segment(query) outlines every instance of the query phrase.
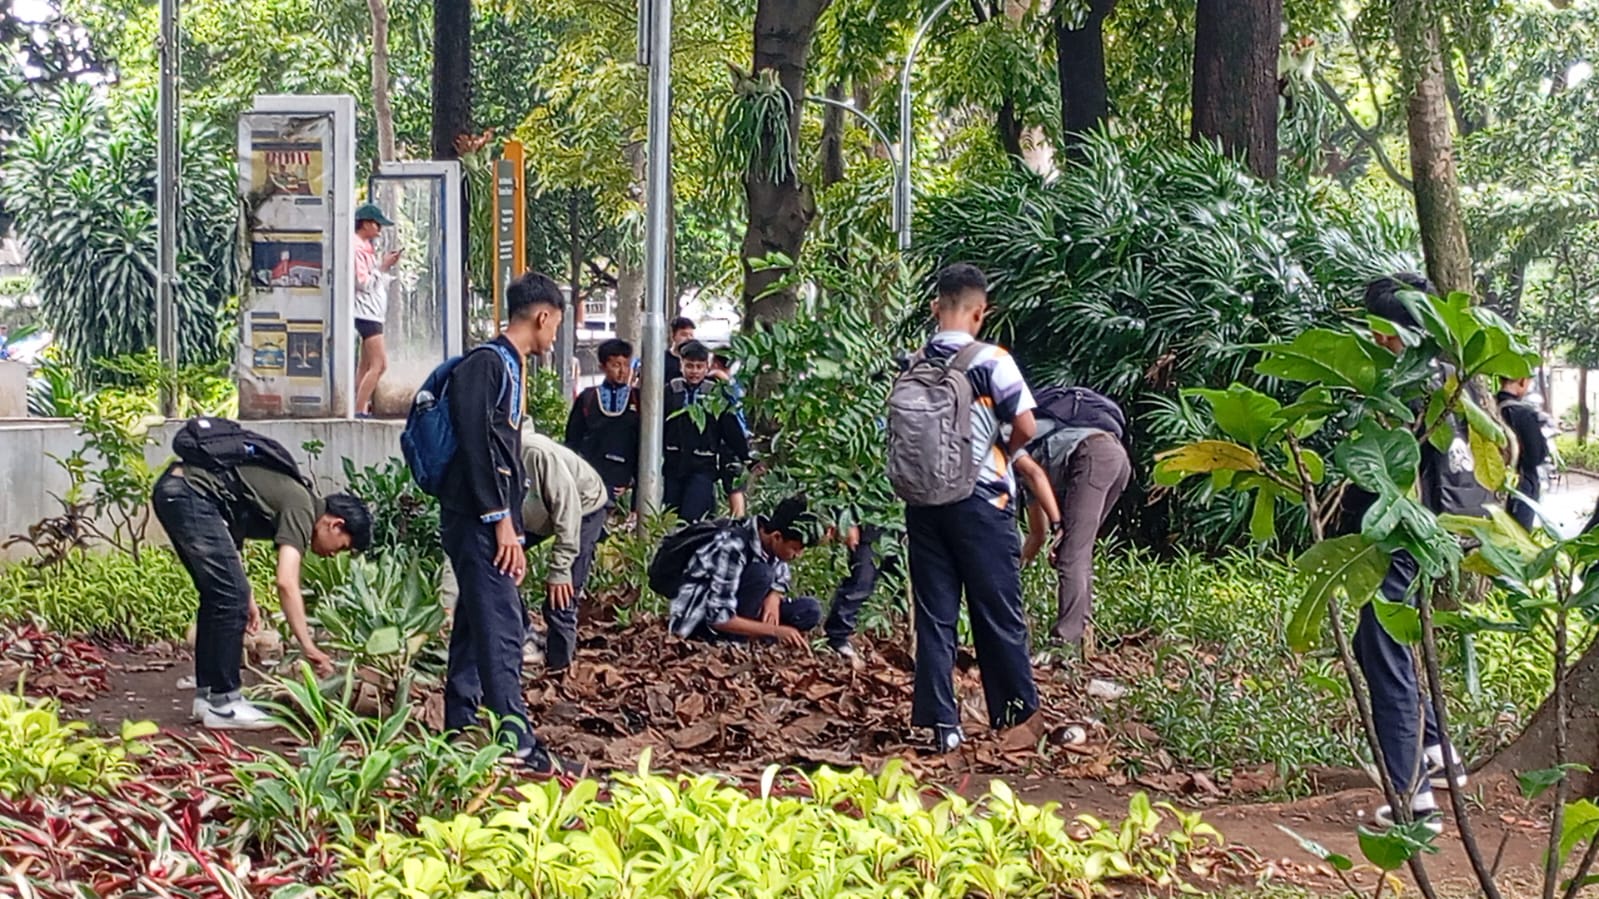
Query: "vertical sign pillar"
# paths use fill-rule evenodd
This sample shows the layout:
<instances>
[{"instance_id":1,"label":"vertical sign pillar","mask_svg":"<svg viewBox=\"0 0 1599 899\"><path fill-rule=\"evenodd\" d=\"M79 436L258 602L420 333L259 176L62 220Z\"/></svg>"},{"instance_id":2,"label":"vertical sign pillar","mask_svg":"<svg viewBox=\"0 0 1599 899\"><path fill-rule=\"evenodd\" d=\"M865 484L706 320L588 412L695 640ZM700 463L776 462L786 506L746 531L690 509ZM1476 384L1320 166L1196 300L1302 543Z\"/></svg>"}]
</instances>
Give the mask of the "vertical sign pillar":
<instances>
[{"instance_id":1,"label":"vertical sign pillar","mask_svg":"<svg viewBox=\"0 0 1599 899\"><path fill-rule=\"evenodd\" d=\"M497 334L505 321L505 288L526 268L526 230L525 157L523 145L519 141L511 140L506 143L501 159L495 161L494 174L495 187L494 202L495 253L493 302L494 330Z\"/></svg>"}]
</instances>

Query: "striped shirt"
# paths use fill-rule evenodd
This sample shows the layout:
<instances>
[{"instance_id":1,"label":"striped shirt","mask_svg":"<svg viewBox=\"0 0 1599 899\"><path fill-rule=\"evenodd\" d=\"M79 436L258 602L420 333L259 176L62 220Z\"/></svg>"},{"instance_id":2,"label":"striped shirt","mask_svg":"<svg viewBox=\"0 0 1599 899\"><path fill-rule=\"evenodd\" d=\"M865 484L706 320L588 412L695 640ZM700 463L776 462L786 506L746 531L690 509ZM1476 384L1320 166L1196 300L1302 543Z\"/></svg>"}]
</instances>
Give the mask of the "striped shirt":
<instances>
[{"instance_id":1,"label":"striped shirt","mask_svg":"<svg viewBox=\"0 0 1599 899\"><path fill-rule=\"evenodd\" d=\"M985 344L966 371L974 392L972 420L974 458L979 466L975 495L1002 509L1010 508L1016 487L1008 456L1002 442L1002 426L1010 424L1017 416L1035 409L1036 403L1013 357L1003 348ZM941 331L933 336L924 352L928 358L938 359L952 357L976 338L962 331Z\"/></svg>"}]
</instances>

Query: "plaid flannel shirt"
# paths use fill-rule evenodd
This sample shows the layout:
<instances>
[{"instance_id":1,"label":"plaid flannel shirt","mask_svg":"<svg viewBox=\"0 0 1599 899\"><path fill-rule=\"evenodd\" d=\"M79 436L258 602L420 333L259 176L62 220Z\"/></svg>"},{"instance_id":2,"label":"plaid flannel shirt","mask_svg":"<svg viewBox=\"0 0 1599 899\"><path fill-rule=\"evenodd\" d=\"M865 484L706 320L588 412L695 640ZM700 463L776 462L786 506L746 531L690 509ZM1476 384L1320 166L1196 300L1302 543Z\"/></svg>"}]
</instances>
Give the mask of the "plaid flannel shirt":
<instances>
[{"instance_id":1,"label":"plaid flannel shirt","mask_svg":"<svg viewBox=\"0 0 1599 899\"><path fill-rule=\"evenodd\" d=\"M672 633L684 638L692 636L702 625L717 626L737 616L739 583L745 568L753 561L760 561L772 567L774 578L770 591L787 595L791 573L787 563L766 553L760 542L756 519L734 522L717 532L690 560L685 571L683 583L669 610Z\"/></svg>"}]
</instances>

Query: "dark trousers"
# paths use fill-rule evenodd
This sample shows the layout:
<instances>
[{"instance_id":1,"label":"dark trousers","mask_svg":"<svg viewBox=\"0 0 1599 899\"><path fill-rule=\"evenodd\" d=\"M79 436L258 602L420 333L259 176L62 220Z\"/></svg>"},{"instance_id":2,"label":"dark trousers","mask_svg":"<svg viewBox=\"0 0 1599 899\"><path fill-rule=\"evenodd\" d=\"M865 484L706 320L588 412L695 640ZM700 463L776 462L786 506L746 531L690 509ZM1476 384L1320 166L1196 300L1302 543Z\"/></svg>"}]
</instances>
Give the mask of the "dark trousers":
<instances>
[{"instance_id":1,"label":"dark trousers","mask_svg":"<svg viewBox=\"0 0 1599 899\"><path fill-rule=\"evenodd\" d=\"M521 691L522 649L526 634L525 611L515 580L494 567L496 548L495 527L481 523L477 517L444 510L441 514L441 538L460 587L452 625L445 696L445 728L455 732L477 723L479 703L502 718L499 736L524 751L536 745Z\"/></svg>"},{"instance_id":2,"label":"dark trousers","mask_svg":"<svg viewBox=\"0 0 1599 899\"><path fill-rule=\"evenodd\" d=\"M247 620L250 588L239 550L218 503L195 491L182 477L167 473L158 479L152 493L153 509L182 565L187 570L199 594L194 653L196 689L222 702L238 698L241 684L242 643Z\"/></svg>"},{"instance_id":3,"label":"dark trousers","mask_svg":"<svg viewBox=\"0 0 1599 899\"><path fill-rule=\"evenodd\" d=\"M975 496L957 503L934 507L907 507L910 570L915 604L916 649L912 725L927 727L959 725L960 717L952 682L961 594L964 589L990 723L996 729L1018 724L1038 709L1020 588L1018 535L1013 515Z\"/></svg>"},{"instance_id":4,"label":"dark trousers","mask_svg":"<svg viewBox=\"0 0 1599 899\"><path fill-rule=\"evenodd\" d=\"M765 599L771 592L775 577L772 567L759 560L752 560L741 573L736 592L737 603L736 616L758 621L763 611ZM822 616L820 601L812 597L798 597L784 596L779 607L779 624L792 627L803 633L818 627ZM743 637L721 633L703 624L695 634L695 638L716 642L742 642Z\"/></svg>"},{"instance_id":5,"label":"dark trousers","mask_svg":"<svg viewBox=\"0 0 1599 899\"><path fill-rule=\"evenodd\" d=\"M1532 530L1536 521L1535 510L1518 496L1512 494L1506 505L1507 510L1514 520L1526 530ZM1541 498L1541 484L1538 472L1532 472L1521 472L1516 490L1520 494L1535 502Z\"/></svg>"},{"instance_id":6,"label":"dark trousers","mask_svg":"<svg viewBox=\"0 0 1599 899\"><path fill-rule=\"evenodd\" d=\"M848 574L835 592L824 629L830 645L837 647L847 642L855 630L859 611L875 589L878 580L879 564L876 547L882 536L882 529L872 526L861 527L861 537L856 547L850 551Z\"/></svg>"},{"instance_id":7,"label":"dark trousers","mask_svg":"<svg viewBox=\"0 0 1599 899\"><path fill-rule=\"evenodd\" d=\"M695 522L711 517L716 508L717 473L712 470L690 470L675 472L668 471L665 475L663 489L663 508L674 511L685 522Z\"/></svg>"},{"instance_id":8,"label":"dark trousers","mask_svg":"<svg viewBox=\"0 0 1599 899\"><path fill-rule=\"evenodd\" d=\"M1054 487L1062 519L1062 543L1055 562L1058 577L1057 618L1051 630L1055 638L1070 643L1081 643L1093 606L1093 551L1098 534L1128 484L1131 474L1129 459L1119 440L1108 434L1088 437L1076 447L1067 463L1066 478Z\"/></svg>"},{"instance_id":9,"label":"dark trousers","mask_svg":"<svg viewBox=\"0 0 1599 899\"><path fill-rule=\"evenodd\" d=\"M592 567L596 546L603 531L608 509L601 509L583 516L580 528L580 547L572 569L572 601L565 609L555 609L546 598L542 613L546 628L546 667L553 672L570 668L575 652L577 638L578 608Z\"/></svg>"},{"instance_id":10,"label":"dark trousers","mask_svg":"<svg viewBox=\"0 0 1599 899\"><path fill-rule=\"evenodd\" d=\"M1374 722L1388 772L1399 795L1408 795L1419 780L1423 792L1428 789L1422 764L1422 748L1441 743L1433 705L1423 695L1416 671L1412 648L1394 640L1376 619L1373 607L1369 602L1361 609L1354 637L1354 654L1368 684ZM1414 558L1402 552L1395 555L1379 590L1382 597L1393 602L1415 602L1408 594L1417 574Z\"/></svg>"}]
</instances>

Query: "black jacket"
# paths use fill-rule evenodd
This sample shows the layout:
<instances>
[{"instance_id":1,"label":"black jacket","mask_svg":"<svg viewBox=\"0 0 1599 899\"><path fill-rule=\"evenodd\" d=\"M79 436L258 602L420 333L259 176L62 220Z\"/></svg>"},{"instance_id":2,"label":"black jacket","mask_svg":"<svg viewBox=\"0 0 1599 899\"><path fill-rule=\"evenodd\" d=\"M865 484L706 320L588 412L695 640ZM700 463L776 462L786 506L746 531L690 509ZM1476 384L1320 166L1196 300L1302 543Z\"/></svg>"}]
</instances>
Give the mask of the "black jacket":
<instances>
[{"instance_id":1,"label":"black jacket","mask_svg":"<svg viewBox=\"0 0 1599 899\"><path fill-rule=\"evenodd\" d=\"M640 432L640 418L638 392L630 388L622 411L614 414L606 412L601 401L601 386L593 386L581 392L574 403L566 426L565 443L594 467L611 490L631 485L637 472Z\"/></svg>"},{"instance_id":2,"label":"black jacket","mask_svg":"<svg viewBox=\"0 0 1599 899\"><path fill-rule=\"evenodd\" d=\"M1549 460L1549 448L1538 411L1521 399L1507 392L1500 392L1496 397L1502 418L1516 438L1519 448L1518 473L1523 493L1526 485L1537 484L1539 475L1538 468Z\"/></svg>"},{"instance_id":3,"label":"black jacket","mask_svg":"<svg viewBox=\"0 0 1599 899\"><path fill-rule=\"evenodd\" d=\"M503 512L512 519L519 534L523 531L520 512L526 490L526 477L522 466L520 432L525 403L521 363L511 369L499 353L481 349L470 352L454 371L449 380L450 412L458 443L456 458L446 475L439 496L442 509L492 520ZM522 360L516 348L502 335L494 340L509 350L513 359Z\"/></svg>"},{"instance_id":4,"label":"black jacket","mask_svg":"<svg viewBox=\"0 0 1599 899\"><path fill-rule=\"evenodd\" d=\"M731 399L723 392L724 412L707 418L702 429L685 407L715 391L724 390L718 382L708 379L693 388L680 378L669 383L666 398L664 443L665 469L667 473L680 474L692 471L724 471L735 474L746 463L750 455L748 440L734 410Z\"/></svg>"}]
</instances>

